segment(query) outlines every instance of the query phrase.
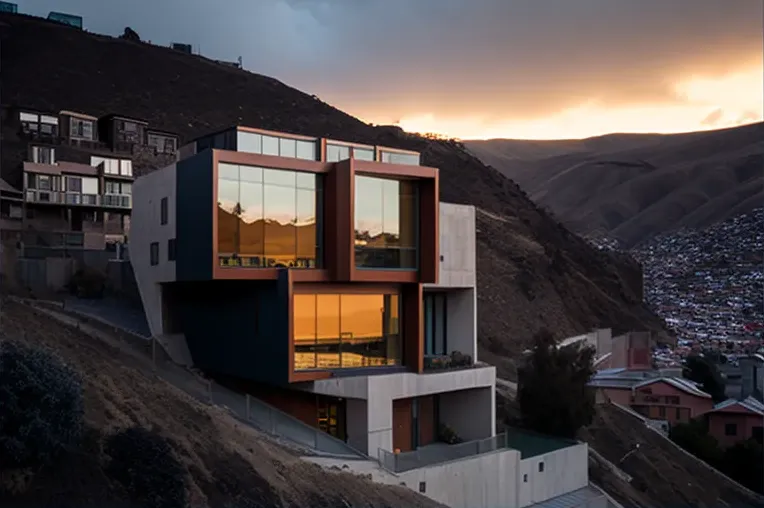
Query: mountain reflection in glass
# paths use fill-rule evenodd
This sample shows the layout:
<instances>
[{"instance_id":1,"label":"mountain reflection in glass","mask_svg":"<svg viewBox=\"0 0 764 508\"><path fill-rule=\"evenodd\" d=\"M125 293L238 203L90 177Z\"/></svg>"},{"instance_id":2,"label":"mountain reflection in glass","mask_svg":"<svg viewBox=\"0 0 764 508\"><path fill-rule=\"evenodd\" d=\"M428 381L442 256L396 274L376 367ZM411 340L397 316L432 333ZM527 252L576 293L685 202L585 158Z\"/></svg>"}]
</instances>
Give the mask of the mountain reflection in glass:
<instances>
[{"instance_id":1,"label":"mountain reflection in glass","mask_svg":"<svg viewBox=\"0 0 764 508\"><path fill-rule=\"evenodd\" d=\"M400 303L398 294L296 294L293 299L294 361L295 370L352 368L389 366L400 365L402 357L401 336L399 328Z\"/></svg>"},{"instance_id":2,"label":"mountain reflection in glass","mask_svg":"<svg viewBox=\"0 0 764 508\"><path fill-rule=\"evenodd\" d=\"M418 222L417 187L415 181L387 179L360 175L355 175L355 213L354 222L355 244L355 263L357 268L380 269L396 269L413 270L417 269L417 228Z\"/></svg>"},{"instance_id":3,"label":"mountain reflection in glass","mask_svg":"<svg viewBox=\"0 0 764 508\"><path fill-rule=\"evenodd\" d=\"M218 256L221 266L314 268L318 266L317 256L318 248L317 210L319 188L316 174L219 163L218 168Z\"/></svg>"}]
</instances>

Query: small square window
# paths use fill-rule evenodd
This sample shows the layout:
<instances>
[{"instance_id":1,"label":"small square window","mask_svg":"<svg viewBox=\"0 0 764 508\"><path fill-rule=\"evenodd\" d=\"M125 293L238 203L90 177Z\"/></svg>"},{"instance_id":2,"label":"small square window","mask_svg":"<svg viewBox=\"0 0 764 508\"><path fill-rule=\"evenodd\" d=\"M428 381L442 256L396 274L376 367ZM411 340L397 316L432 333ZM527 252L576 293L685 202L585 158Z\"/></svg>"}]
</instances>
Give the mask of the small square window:
<instances>
[{"instance_id":1,"label":"small square window","mask_svg":"<svg viewBox=\"0 0 764 508\"><path fill-rule=\"evenodd\" d=\"M538 471L540 472L544 472L544 462L540 462L538 465Z\"/></svg>"},{"instance_id":2,"label":"small square window","mask_svg":"<svg viewBox=\"0 0 764 508\"><path fill-rule=\"evenodd\" d=\"M725 425L725 436L736 436L737 434L737 424L733 423L728 423L726 424Z\"/></svg>"},{"instance_id":3,"label":"small square window","mask_svg":"<svg viewBox=\"0 0 764 508\"><path fill-rule=\"evenodd\" d=\"M150 245L150 265L154 266L158 265L159 261L159 242L152 242Z\"/></svg>"},{"instance_id":4,"label":"small square window","mask_svg":"<svg viewBox=\"0 0 764 508\"><path fill-rule=\"evenodd\" d=\"M161 218L160 216L161 225L166 225L168 222L168 199L169 198L165 197L161 199L160 206L160 212Z\"/></svg>"},{"instance_id":5,"label":"small square window","mask_svg":"<svg viewBox=\"0 0 764 508\"><path fill-rule=\"evenodd\" d=\"M167 249L168 261L175 261L176 259L176 240L177 239L173 238L168 240L168 247Z\"/></svg>"}]
</instances>

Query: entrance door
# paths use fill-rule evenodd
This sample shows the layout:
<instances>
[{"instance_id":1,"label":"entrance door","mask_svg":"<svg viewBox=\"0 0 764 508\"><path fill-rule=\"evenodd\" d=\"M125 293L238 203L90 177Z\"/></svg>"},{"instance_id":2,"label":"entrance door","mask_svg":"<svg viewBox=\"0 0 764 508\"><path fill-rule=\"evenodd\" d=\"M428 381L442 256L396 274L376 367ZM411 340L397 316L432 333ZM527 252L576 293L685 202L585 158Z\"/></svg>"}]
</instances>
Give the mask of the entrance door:
<instances>
[{"instance_id":1,"label":"entrance door","mask_svg":"<svg viewBox=\"0 0 764 508\"><path fill-rule=\"evenodd\" d=\"M403 452L409 451L413 449L412 442L413 435L412 428L412 399L397 399L393 401L393 446L394 450L399 450Z\"/></svg>"},{"instance_id":2,"label":"entrance door","mask_svg":"<svg viewBox=\"0 0 764 508\"><path fill-rule=\"evenodd\" d=\"M319 400L317 413L318 423L318 428L323 431L343 441L347 441L346 426L346 418L344 401L326 399Z\"/></svg>"},{"instance_id":3,"label":"entrance door","mask_svg":"<svg viewBox=\"0 0 764 508\"><path fill-rule=\"evenodd\" d=\"M78 232L82 231L83 227L83 218L82 211L78 209L73 209L71 212L71 227L72 231L76 231Z\"/></svg>"}]
</instances>

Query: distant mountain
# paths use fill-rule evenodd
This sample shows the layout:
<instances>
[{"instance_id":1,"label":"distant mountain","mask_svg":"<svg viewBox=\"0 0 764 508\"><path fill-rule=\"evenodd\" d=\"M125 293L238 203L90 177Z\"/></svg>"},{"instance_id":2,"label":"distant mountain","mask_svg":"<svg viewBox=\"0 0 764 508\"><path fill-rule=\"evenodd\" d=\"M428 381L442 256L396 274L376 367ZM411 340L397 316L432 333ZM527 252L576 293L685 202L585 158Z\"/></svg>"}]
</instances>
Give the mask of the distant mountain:
<instances>
[{"instance_id":1,"label":"distant mountain","mask_svg":"<svg viewBox=\"0 0 764 508\"><path fill-rule=\"evenodd\" d=\"M681 227L702 228L752 210L764 203L764 122L722 130L670 135L648 134L616 134L580 140L539 141L498 139L464 142L468 149L485 163L494 167L513 180L538 204L549 209L574 231L589 236L606 235L616 239L625 247L631 247L660 233Z\"/></svg>"}]
</instances>

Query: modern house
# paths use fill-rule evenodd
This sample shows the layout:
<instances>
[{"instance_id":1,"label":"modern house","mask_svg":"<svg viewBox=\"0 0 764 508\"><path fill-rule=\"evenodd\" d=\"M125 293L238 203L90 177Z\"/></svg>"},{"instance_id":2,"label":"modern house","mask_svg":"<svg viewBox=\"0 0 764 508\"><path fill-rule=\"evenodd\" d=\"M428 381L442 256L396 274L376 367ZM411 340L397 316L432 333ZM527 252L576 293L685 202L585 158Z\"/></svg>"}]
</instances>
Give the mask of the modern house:
<instances>
[{"instance_id":1,"label":"modern house","mask_svg":"<svg viewBox=\"0 0 764 508\"><path fill-rule=\"evenodd\" d=\"M741 400L730 399L715 405L712 410L704 414L707 422L709 433L717 439L721 446L728 447L751 438L764 445L764 403L751 397Z\"/></svg>"},{"instance_id":2,"label":"modern house","mask_svg":"<svg viewBox=\"0 0 764 508\"><path fill-rule=\"evenodd\" d=\"M436 441L446 425L467 441L495 436L495 367L476 363L475 214L473 207L438 203L438 169L420 166L417 153L237 127L203 138L181 149L181 161L136 180L132 238L131 258L153 336L184 342L195 365L258 396L310 424L323 429L368 454L413 450Z\"/></svg>"},{"instance_id":3,"label":"modern house","mask_svg":"<svg viewBox=\"0 0 764 508\"><path fill-rule=\"evenodd\" d=\"M307 424L345 442L369 460L350 461L350 467L383 483L403 484L452 507L534 506L553 498L588 495L587 444L507 432L495 434L495 368L477 361L475 215L474 207L439 202L439 171L420 164L419 153L236 126L181 146L177 163L135 179L131 260L152 335L175 362L195 365L219 382L260 399ZM313 458L325 467L344 458Z\"/></svg>"},{"instance_id":4,"label":"modern house","mask_svg":"<svg viewBox=\"0 0 764 508\"><path fill-rule=\"evenodd\" d=\"M58 12L51 11L48 15L47 19L53 21L66 25L79 29L83 29L83 19L81 16Z\"/></svg>"}]
</instances>

